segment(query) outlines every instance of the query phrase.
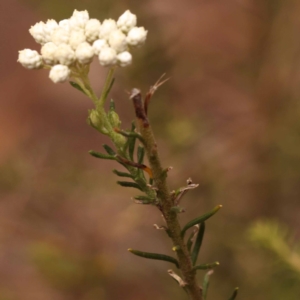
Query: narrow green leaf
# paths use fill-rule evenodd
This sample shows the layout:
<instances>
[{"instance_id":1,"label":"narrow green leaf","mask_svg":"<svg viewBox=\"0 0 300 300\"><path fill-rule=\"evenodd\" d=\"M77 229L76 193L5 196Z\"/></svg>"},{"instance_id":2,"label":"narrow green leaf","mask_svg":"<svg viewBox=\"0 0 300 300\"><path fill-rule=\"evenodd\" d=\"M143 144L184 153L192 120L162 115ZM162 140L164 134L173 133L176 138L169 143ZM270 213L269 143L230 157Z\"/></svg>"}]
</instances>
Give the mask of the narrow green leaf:
<instances>
[{"instance_id":1,"label":"narrow green leaf","mask_svg":"<svg viewBox=\"0 0 300 300\"><path fill-rule=\"evenodd\" d=\"M149 197L149 196L139 195L141 196L137 196L133 198L137 200L135 202L138 204L153 204L155 200L155 199Z\"/></svg>"},{"instance_id":2,"label":"narrow green leaf","mask_svg":"<svg viewBox=\"0 0 300 300\"><path fill-rule=\"evenodd\" d=\"M106 91L105 90L104 99L106 100L109 93L114 83L115 79L116 78L112 78L112 79Z\"/></svg>"},{"instance_id":3,"label":"narrow green leaf","mask_svg":"<svg viewBox=\"0 0 300 300\"><path fill-rule=\"evenodd\" d=\"M181 236L184 237L185 232L190 228L195 225L201 223L205 221L214 215L222 206L223 205L218 205L211 211L199 217L194 219L185 225L181 232Z\"/></svg>"},{"instance_id":4,"label":"narrow green leaf","mask_svg":"<svg viewBox=\"0 0 300 300\"><path fill-rule=\"evenodd\" d=\"M129 137L128 140L128 150L129 156L131 160L132 161L133 161L134 153L135 145L136 141L136 137Z\"/></svg>"},{"instance_id":5,"label":"narrow green leaf","mask_svg":"<svg viewBox=\"0 0 300 300\"><path fill-rule=\"evenodd\" d=\"M162 254L154 253L144 252L136 250L130 248L128 251L138 256L145 258L157 260L161 260L173 263L175 264L178 269L179 267L178 261L174 258L170 256Z\"/></svg>"},{"instance_id":6,"label":"narrow green leaf","mask_svg":"<svg viewBox=\"0 0 300 300\"><path fill-rule=\"evenodd\" d=\"M141 169L137 169L137 178L142 179L142 181L146 183L147 181L143 170Z\"/></svg>"},{"instance_id":7,"label":"narrow green leaf","mask_svg":"<svg viewBox=\"0 0 300 300\"><path fill-rule=\"evenodd\" d=\"M108 154L113 156L116 155L115 151L109 146L105 144L102 145L104 149L105 149Z\"/></svg>"},{"instance_id":8,"label":"narrow green leaf","mask_svg":"<svg viewBox=\"0 0 300 300\"><path fill-rule=\"evenodd\" d=\"M185 209L178 206L173 206L172 208L171 206L171 211L178 213L182 213L185 212Z\"/></svg>"},{"instance_id":9,"label":"narrow green leaf","mask_svg":"<svg viewBox=\"0 0 300 300\"><path fill-rule=\"evenodd\" d=\"M219 266L219 262L213 262L215 263L204 264L198 265L193 267L193 270L205 270L212 269L218 266Z\"/></svg>"},{"instance_id":10,"label":"narrow green leaf","mask_svg":"<svg viewBox=\"0 0 300 300\"><path fill-rule=\"evenodd\" d=\"M200 223L200 226L194 246L191 256L192 261L193 265L195 265L197 261L198 256L202 243L205 230L205 222L201 222L203 223Z\"/></svg>"},{"instance_id":11,"label":"narrow green leaf","mask_svg":"<svg viewBox=\"0 0 300 300\"><path fill-rule=\"evenodd\" d=\"M149 178L149 184L152 185L153 183L153 178Z\"/></svg>"},{"instance_id":12,"label":"narrow green leaf","mask_svg":"<svg viewBox=\"0 0 300 300\"><path fill-rule=\"evenodd\" d=\"M213 274L213 270L209 270L211 271L208 271L204 277L203 284L203 290L202 292L203 300L206 300L207 299L207 295L209 284L209 279L210 279L209 277Z\"/></svg>"},{"instance_id":13,"label":"narrow green leaf","mask_svg":"<svg viewBox=\"0 0 300 300\"><path fill-rule=\"evenodd\" d=\"M90 149L89 154L97 158L104 159L112 160L116 160L116 157L110 155L99 153L101 152L97 152L95 151L91 150Z\"/></svg>"},{"instance_id":14,"label":"narrow green leaf","mask_svg":"<svg viewBox=\"0 0 300 300\"><path fill-rule=\"evenodd\" d=\"M137 155L138 163L141 164L143 163L145 151L144 147L140 146L138 146L137 153Z\"/></svg>"},{"instance_id":15,"label":"narrow green leaf","mask_svg":"<svg viewBox=\"0 0 300 300\"><path fill-rule=\"evenodd\" d=\"M232 295L228 300L234 300L236 297L238 293L239 288L238 287L236 288L235 289Z\"/></svg>"},{"instance_id":16,"label":"narrow green leaf","mask_svg":"<svg viewBox=\"0 0 300 300\"><path fill-rule=\"evenodd\" d=\"M113 170L113 173L121 177L125 177L132 178L134 177L130 174L125 172L123 172L117 170Z\"/></svg>"},{"instance_id":17,"label":"narrow green leaf","mask_svg":"<svg viewBox=\"0 0 300 300\"><path fill-rule=\"evenodd\" d=\"M141 195L139 196L135 196L134 199L139 200L145 200L152 201L152 202L156 200L152 198L151 198L148 196Z\"/></svg>"},{"instance_id":18,"label":"narrow green leaf","mask_svg":"<svg viewBox=\"0 0 300 300\"><path fill-rule=\"evenodd\" d=\"M124 187L130 187L138 189L142 191L142 190L138 184L133 182L117 181L117 185L118 184Z\"/></svg>"},{"instance_id":19,"label":"narrow green leaf","mask_svg":"<svg viewBox=\"0 0 300 300\"><path fill-rule=\"evenodd\" d=\"M124 151L126 151L127 150L129 146L130 138L128 137L124 147ZM135 125L135 121L132 121L131 130L130 132L135 133L135 130L136 126Z\"/></svg>"},{"instance_id":20,"label":"narrow green leaf","mask_svg":"<svg viewBox=\"0 0 300 300\"><path fill-rule=\"evenodd\" d=\"M78 90L86 95L86 92L82 89L80 85L75 82L71 81L69 81L70 85L74 88Z\"/></svg>"}]
</instances>

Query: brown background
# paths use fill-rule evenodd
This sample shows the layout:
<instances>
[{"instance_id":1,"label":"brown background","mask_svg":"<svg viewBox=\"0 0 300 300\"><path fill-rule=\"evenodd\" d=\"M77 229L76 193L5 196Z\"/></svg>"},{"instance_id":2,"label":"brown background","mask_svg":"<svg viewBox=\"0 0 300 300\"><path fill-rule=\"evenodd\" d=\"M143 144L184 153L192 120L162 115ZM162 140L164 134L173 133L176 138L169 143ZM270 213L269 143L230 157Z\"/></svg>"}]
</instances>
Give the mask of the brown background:
<instances>
[{"instance_id":1,"label":"brown background","mask_svg":"<svg viewBox=\"0 0 300 300\"><path fill-rule=\"evenodd\" d=\"M117 19L127 8L138 15L138 24L149 30L146 45L134 53L134 65L117 71L115 85L112 94L123 122L123 128L127 128L133 118L133 112L125 91L137 86L145 91L164 71L171 79L157 93L151 105L150 114L164 165L174 167L169 177L171 189L183 186L189 176L201 186L187 195L183 203L187 211L182 217L182 223L207 211L217 204L224 204L221 212L208 222L207 232L199 262L221 261L211 280L209 299L227 299L235 286L240 286L240 300L300 299L299 274L288 268L275 256L256 247L248 238L248 229L256 220L271 219L286 225L293 234L295 241L299 240L300 152L300 2L295 0L187 0L144 1L104 0L67 1L2 0L0 4L0 201L0 300L96 300L185 299L185 295L168 276L167 271L171 266L166 263L143 260L129 254L126 249L130 247L147 251L172 254L171 245L162 232L153 229L152 224L162 222L158 213L153 207L134 205L130 199L134 192L115 185L116 177L110 170L117 167L113 162L99 161L87 155L89 149L100 150L102 143L109 142L86 124L87 110L92 107L88 99L66 84L53 84L48 78L47 71L28 71L17 63L17 51L26 48L39 49L27 30L37 22L53 18L57 20L68 18L74 9L87 9L92 17L102 19L111 17ZM91 81L99 94L106 71L95 62L91 72Z\"/></svg>"}]
</instances>

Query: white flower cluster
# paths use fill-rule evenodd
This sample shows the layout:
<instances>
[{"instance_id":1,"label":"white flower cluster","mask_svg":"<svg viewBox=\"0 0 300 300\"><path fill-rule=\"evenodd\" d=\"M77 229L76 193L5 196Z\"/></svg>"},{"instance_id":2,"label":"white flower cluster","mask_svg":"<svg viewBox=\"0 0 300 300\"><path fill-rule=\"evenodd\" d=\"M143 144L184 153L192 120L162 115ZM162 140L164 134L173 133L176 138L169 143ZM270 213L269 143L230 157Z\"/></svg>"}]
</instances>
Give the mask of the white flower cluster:
<instances>
[{"instance_id":1,"label":"white flower cluster","mask_svg":"<svg viewBox=\"0 0 300 300\"><path fill-rule=\"evenodd\" d=\"M32 69L37 69L45 66L51 69L49 77L54 83L66 81L72 74L72 69L76 66L90 64L94 56L98 57L99 61L102 66L113 66L117 65L124 67L131 64L132 60L132 56L129 49L134 46L140 46L145 42L147 35L147 31L142 27L136 27L137 17L128 10L120 16L118 20L106 19L102 23L96 19L90 19L87 11L79 11L75 10L70 18L58 22L49 19L46 23L42 22L37 23L29 29L30 34L32 35L36 42L42 45L40 55L36 50L25 49L19 52L19 56L18 60L25 68Z\"/></svg>"}]
</instances>

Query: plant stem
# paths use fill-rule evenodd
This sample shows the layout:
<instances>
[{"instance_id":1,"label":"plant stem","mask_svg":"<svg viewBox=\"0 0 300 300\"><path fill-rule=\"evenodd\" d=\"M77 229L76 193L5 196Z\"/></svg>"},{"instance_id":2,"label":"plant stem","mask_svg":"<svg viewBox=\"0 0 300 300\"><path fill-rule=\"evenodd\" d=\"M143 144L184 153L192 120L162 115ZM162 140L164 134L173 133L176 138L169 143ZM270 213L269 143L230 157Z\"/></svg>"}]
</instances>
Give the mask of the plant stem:
<instances>
[{"instance_id":1,"label":"plant stem","mask_svg":"<svg viewBox=\"0 0 300 300\"><path fill-rule=\"evenodd\" d=\"M115 70L115 67L111 67L107 75L104 86L102 90L101 97L100 95L99 101L97 107L98 110L98 107L103 107L106 100L107 94L107 92L110 86L113 79L113 75Z\"/></svg>"},{"instance_id":2,"label":"plant stem","mask_svg":"<svg viewBox=\"0 0 300 300\"><path fill-rule=\"evenodd\" d=\"M158 153L156 144L152 130L148 122L138 117L137 121L140 132L145 142L145 150L152 170L154 183L157 189L157 194L160 201L159 207L165 219L174 247L176 247L176 252L183 279L186 284L185 288L191 300L201 300L202 298L201 290L196 281L196 272L193 268L190 254L185 243L183 238L181 236L181 229L178 218L177 213L172 211L171 209L174 205L167 183L166 177L167 177L166 173L162 167Z\"/></svg>"}]
</instances>

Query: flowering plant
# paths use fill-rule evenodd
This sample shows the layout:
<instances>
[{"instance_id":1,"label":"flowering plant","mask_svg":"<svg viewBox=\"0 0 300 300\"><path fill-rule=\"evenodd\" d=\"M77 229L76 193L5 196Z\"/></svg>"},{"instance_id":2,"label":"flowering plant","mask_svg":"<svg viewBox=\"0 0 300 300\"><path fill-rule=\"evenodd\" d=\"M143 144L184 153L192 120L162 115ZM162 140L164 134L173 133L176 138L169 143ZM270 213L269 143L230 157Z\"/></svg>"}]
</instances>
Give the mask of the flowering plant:
<instances>
[{"instance_id":1,"label":"flowering plant","mask_svg":"<svg viewBox=\"0 0 300 300\"><path fill-rule=\"evenodd\" d=\"M206 300L210 274L219 263L197 264L198 256L201 247L204 234L206 221L223 206L219 205L210 211L192 220L182 227L177 216L185 211L180 205L183 196L190 190L199 186L188 179L186 186L170 191L167 182L167 175L171 168L163 168L159 156L158 150L148 117L148 106L153 95L159 86L164 83L163 76L153 85L143 99L140 91L135 88L130 94L136 117L130 130L123 130L113 101L111 101L109 111L105 110L104 106L114 82L113 75L116 67L124 67L132 63L131 49L143 45L148 34L144 27L136 27L137 17L128 10L116 20L108 19L101 22L96 19L90 19L87 11L75 11L70 18L61 21L49 20L45 23L40 22L31 27L29 31L37 43L41 45L40 55L36 50L25 49L19 52L18 61L27 69L50 69L49 77L55 83L70 81L72 86L82 92L94 102L95 108L89 111L88 121L89 125L110 138L114 146L103 145L106 154L90 150L91 155L97 158L112 160L124 167L126 171L113 170L115 174L123 179L117 182L120 186L135 188L140 191L141 195L134 197L135 203L155 206L162 214L165 224L161 226L155 225L155 229L162 229L172 241L172 249L176 257L163 254L146 252L132 249L128 249L131 253L144 258L165 261L171 263L180 271L181 275L176 274L173 270L169 268L168 273L188 295L191 300ZM95 55L97 56L101 65L109 68L108 74L100 98L93 90L88 79L89 67ZM198 285L196 276L198 270L209 270L204 277L202 286ZM229 300L235 299L237 294L237 288ZM189 238L185 238L187 231L192 228ZM144 162L146 155L148 162Z\"/></svg>"}]
</instances>

